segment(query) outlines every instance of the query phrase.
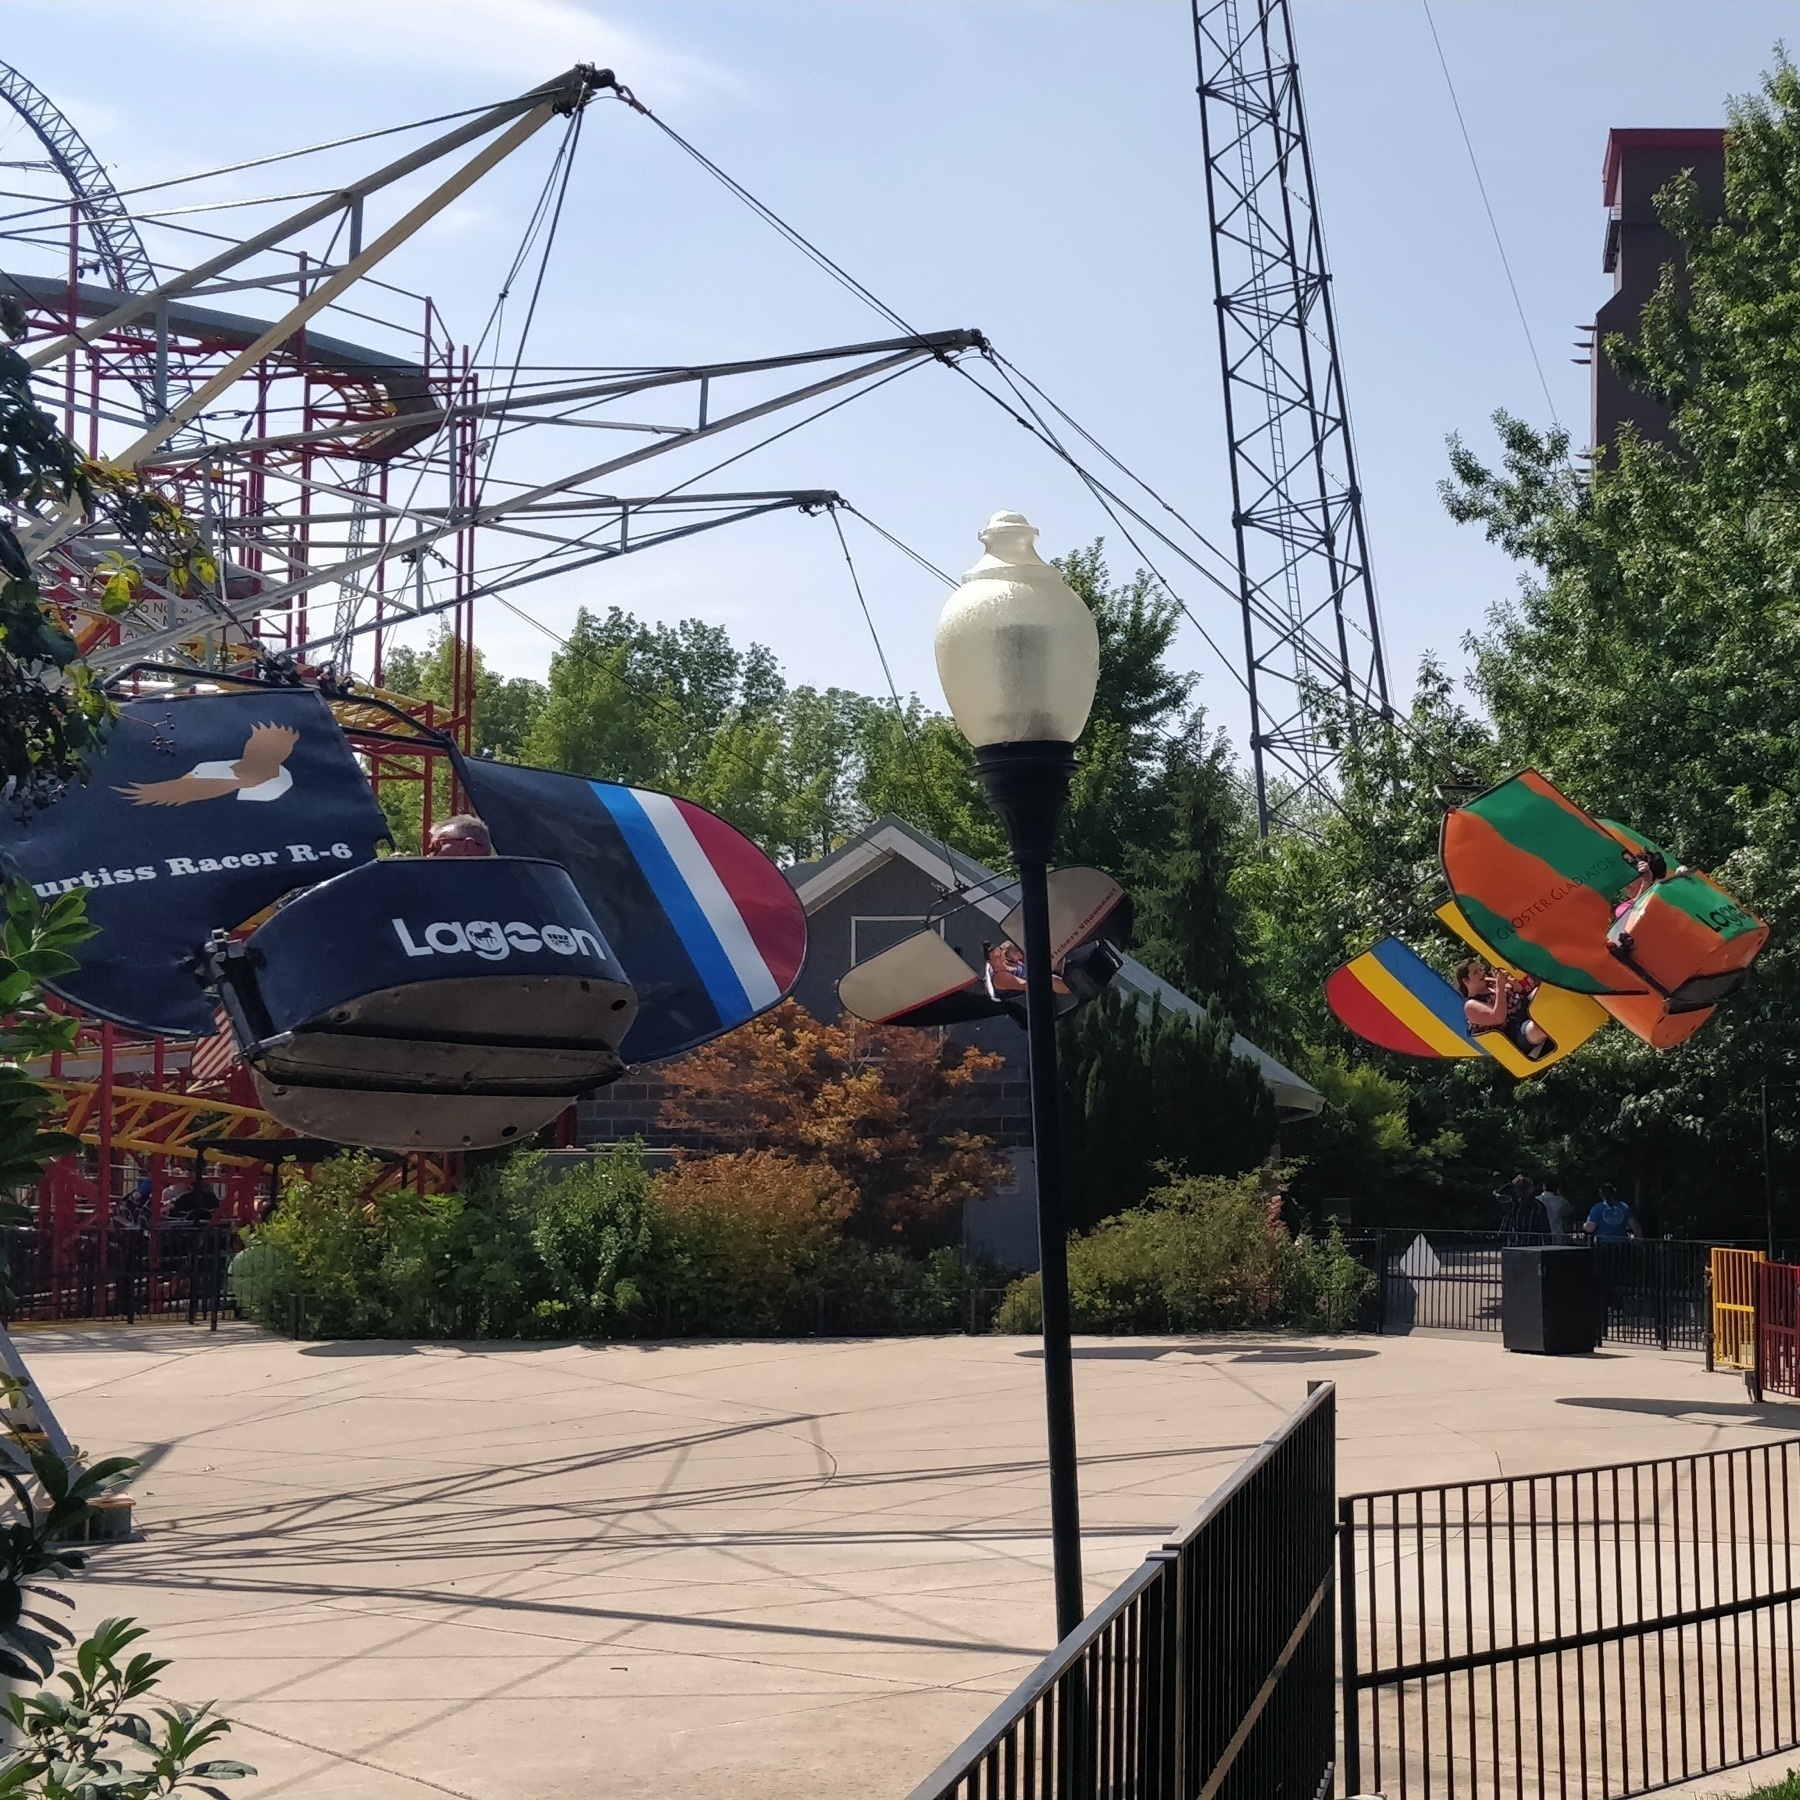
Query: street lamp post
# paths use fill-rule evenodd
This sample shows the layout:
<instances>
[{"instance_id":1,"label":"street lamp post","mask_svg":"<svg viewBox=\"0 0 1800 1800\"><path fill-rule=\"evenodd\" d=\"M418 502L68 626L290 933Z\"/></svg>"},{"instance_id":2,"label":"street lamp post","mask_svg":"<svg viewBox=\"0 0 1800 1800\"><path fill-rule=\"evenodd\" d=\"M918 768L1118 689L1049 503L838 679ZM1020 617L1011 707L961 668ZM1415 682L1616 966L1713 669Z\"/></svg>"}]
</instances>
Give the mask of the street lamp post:
<instances>
[{"instance_id":1,"label":"street lamp post","mask_svg":"<svg viewBox=\"0 0 1800 1800\"><path fill-rule=\"evenodd\" d=\"M1006 826L1020 880L1029 1068L1038 1226L1056 1608L1059 1639L1078 1626L1084 1614L1066 1236L1059 1124L1047 879L1057 827L1076 766L1074 747L1091 709L1098 679L1098 635L1093 616L1055 569L1036 554L1036 530L1017 513L1000 512L979 535L986 552L945 605L934 642L940 679L954 719L974 748L978 773Z\"/></svg>"}]
</instances>

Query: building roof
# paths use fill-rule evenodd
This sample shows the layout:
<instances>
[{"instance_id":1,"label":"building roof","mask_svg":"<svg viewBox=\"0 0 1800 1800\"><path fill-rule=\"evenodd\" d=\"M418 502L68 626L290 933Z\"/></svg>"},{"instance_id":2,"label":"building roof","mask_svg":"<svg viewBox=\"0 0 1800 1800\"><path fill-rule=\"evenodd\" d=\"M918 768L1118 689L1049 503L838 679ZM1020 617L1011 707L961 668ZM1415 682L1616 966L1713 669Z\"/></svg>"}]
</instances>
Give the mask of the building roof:
<instances>
[{"instance_id":1,"label":"building roof","mask_svg":"<svg viewBox=\"0 0 1800 1800\"><path fill-rule=\"evenodd\" d=\"M1609 207L1619 204L1619 177L1622 154L1636 150L1692 150L1717 153L1722 150L1725 133L1723 127L1696 127L1692 128L1615 128L1609 131L1603 162L1603 203Z\"/></svg>"},{"instance_id":2,"label":"building roof","mask_svg":"<svg viewBox=\"0 0 1800 1800\"><path fill-rule=\"evenodd\" d=\"M960 892L965 902L998 924L1018 901L1018 885L894 815L886 813L840 850L820 861L796 865L787 871L809 915L836 899L895 857L910 863L946 893ZM1324 1097L1310 1084L1240 1034L1233 1037L1235 1052L1256 1062L1281 1112L1311 1115L1323 1109ZM1145 1001L1158 1001L1166 1012L1205 1017L1206 1008L1127 955L1115 980L1117 986Z\"/></svg>"}]
</instances>

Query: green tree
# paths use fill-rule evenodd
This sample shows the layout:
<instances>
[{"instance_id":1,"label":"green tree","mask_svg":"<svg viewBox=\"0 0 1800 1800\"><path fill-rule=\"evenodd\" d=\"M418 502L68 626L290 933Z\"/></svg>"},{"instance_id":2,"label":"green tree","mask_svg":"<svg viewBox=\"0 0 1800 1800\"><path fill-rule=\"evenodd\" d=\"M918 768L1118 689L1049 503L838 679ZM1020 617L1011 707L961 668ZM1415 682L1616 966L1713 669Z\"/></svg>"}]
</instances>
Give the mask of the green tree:
<instances>
[{"instance_id":1,"label":"green tree","mask_svg":"<svg viewBox=\"0 0 1800 1800\"><path fill-rule=\"evenodd\" d=\"M1686 275L1666 269L1635 345L1614 337L1603 348L1626 378L1672 407L1672 442L1650 443L1627 429L1585 481L1570 469L1567 436L1497 414L1501 459L1495 468L1454 440L1444 498L1454 517L1477 525L1522 567L1520 590L1476 643L1476 688L1492 714L1502 763L1537 765L1590 809L1640 826L1692 864L1710 869L1772 924L1774 937L1753 978L1687 1046L1661 1056L1620 1043L1560 1083L1573 1112L1555 1122L1563 1140L1604 1144L1643 1184L1640 1196L1663 1226L1723 1225L1754 1211L1761 1183L1757 1104L1764 1075L1777 1080L1777 1147L1791 1168L1792 1135L1780 1085L1800 1069L1800 823L1800 618L1792 601L1800 575L1799 364L1790 352L1800 286L1800 74L1782 58L1756 94L1733 104L1726 140L1724 214L1708 221L1689 178L1659 196L1660 216L1684 249Z\"/></svg>"},{"instance_id":2,"label":"green tree","mask_svg":"<svg viewBox=\"0 0 1800 1800\"><path fill-rule=\"evenodd\" d=\"M71 951L94 933L85 916L85 891L76 889L41 906L28 883L18 879L4 885L5 922L0 927L0 1191L26 1187L36 1181L51 1158L77 1147L64 1132L44 1129L52 1107L51 1095L28 1076L26 1061L73 1045L77 1021L70 1015L49 1010L43 983L79 967ZM0 1204L0 1223L22 1211L8 1202ZM0 1277L0 1302L4 1302L5 1282Z\"/></svg>"},{"instance_id":3,"label":"green tree","mask_svg":"<svg viewBox=\"0 0 1800 1800\"><path fill-rule=\"evenodd\" d=\"M1369 1206L1377 1222L1390 1222L1400 1201L1423 1185L1433 1187L1464 1150L1463 1137L1446 1127L1422 1143L1414 1130L1408 1084L1365 1062L1355 1062L1338 1053L1319 1050L1304 1059L1306 1076L1326 1099L1322 1111L1284 1131L1284 1148L1297 1153L1302 1165L1291 1185L1305 1206L1330 1210L1333 1201L1351 1200L1359 1209Z\"/></svg>"},{"instance_id":4,"label":"green tree","mask_svg":"<svg viewBox=\"0 0 1800 1800\"><path fill-rule=\"evenodd\" d=\"M0 523L0 800L38 805L54 798L71 779L85 778L85 759L98 745L115 711L78 654L77 644L46 601L15 534ZM0 498L29 510L51 501L87 508L96 498L91 475L82 455L34 399L29 366L15 350L0 345ZM3 317L7 335L22 335L25 322L15 307ZM122 610L129 602L129 584L116 596L108 583L107 610Z\"/></svg>"},{"instance_id":5,"label":"green tree","mask_svg":"<svg viewBox=\"0 0 1800 1800\"><path fill-rule=\"evenodd\" d=\"M1162 776L1162 840L1138 847L1133 854L1131 887L1136 903L1135 955L1172 985L1235 1018L1254 1021L1262 1010L1247 962L1248 928L1243 900L1232 886L1233 872L1254 853L1254 822L1233 779L1229 749L1221 736L1206 742L1195 736L1172 748Z\"/></svg>"},{"instance_id":6,"label":"green tree","mask_svg":"<svg viewBox=\"0 0 1800 1800\"><path fill-rule=\"evenodd\" d=\"M1495 767L1491 733L1456 697L1453 683L1441 666L1427 658L1419 671L1410 708L1391 726L1365 722L1355 737L1346 736L1337 795L1302 812L1295 829L1269 840L1260 855L1242 857L1231 876L1259 1007L1254 1023L1267 1048L1297 1057L1309 1046L1346 1042L1324 1005L1323 983L1332 969L1389 933L1415 937L1423 951L1436 931L1429 914L1442 883L1437 850L1446 790L1460 784L1484 785ZM1439 957L1448 966L1447 939Z\"/></svg>"},{"instance_id":7,"label":"green tree","mask_svg":"<svg viewBox=\"0 0 1800 1800\"><path fill-rule=\"evenodd\" d=\"M760 645L739 653L723 628L692 619L673 625L646 625L615 607L600 617L582 608L565 646L552 657L545 701L524 743L528 761L645 786L669 788L703 799L695 790L717 766L719 736L729 728L771 718L783 691L771 654Z\"/></svg>"},{"instance_id":8,"label":"green tree","mask_svg":"<svg viewBox=\"0 0 1800 1800\"><path fill-rule=\"evenodd\" d=\"M1198 722L1189 705L1194 679L1171 668L1168 658L1179 622L1179 608L1142 569L1130 581L1114 584L1104 559L1102 541L1057 560L1057 567L1094 615L1100 642L1099 679L1092 711L1078 746L1080 764L1063 830L1064 855L1068 862L1092 865L1122 878L1130 874L1147 844L1167 841L1172 823L1165 812L1170 753L1184 750Z\"/></svg>"},{"instance_id":9,"label":"green tree","mask_svg":"<svg viewBox=\"0 0 1800 1800\"><path fill-rule=\"evenodd\" d=\"M890 812L989 866L1004 870L1009 857L1004 829L974 773L973 752L951 718L926 711L913 696L902 710L871 703L861 718L858 747L861 766L856 791L858 810L868 820Z\"/></svg>"},{"instance_id":10,"label":"green tree","mask_svg":"<svg viewBox=\"0 0 1800 1800\"><path fill-rule=\"evenodd\" d=\"M544 684L526 677L503 677L492 669L479 649L475 650L474 699L471 741L475 755L517 761L546 697ZM400 645L386 652L382 686L394 693L435 702L447 712L453 705L455 643L448 632L440 632L424 651Z\"/></svg>"},{"instance_id":11,"label":"green tree","mask_svg":"<svg viewBox=\"0 0 1800 1800\"><path fill-rule=\"evenodd\" d=\"M1073 1225L1079 1229L1141 1203L1161 1171L1224 1176L1253 1168L1266 1157L1276 1138L1276 1108L1255 1061L1235 1052L1232 1025L1222 1013L1200 1016L1141 1007L1112 988L1062 1026L1058 1070Z\"/></svg>"}]
</instances>

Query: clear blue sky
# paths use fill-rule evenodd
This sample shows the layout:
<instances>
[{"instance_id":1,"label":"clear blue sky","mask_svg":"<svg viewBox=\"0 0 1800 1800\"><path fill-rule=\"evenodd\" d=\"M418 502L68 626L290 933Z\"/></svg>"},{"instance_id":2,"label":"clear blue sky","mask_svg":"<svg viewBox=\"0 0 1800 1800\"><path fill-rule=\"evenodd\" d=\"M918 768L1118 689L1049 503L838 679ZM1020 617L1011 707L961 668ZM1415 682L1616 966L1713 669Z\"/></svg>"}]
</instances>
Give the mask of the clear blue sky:
<instances>
[{"instance_id":1,"label":"clear blue sky","mask_svg":"<svg viewBox=\"0 0 1800 1800\"><path fill-rule=\"evenodd\" d=\"M1191 45L1183 0L300 0L10 0L2 55L53 95L124 184L499 98L584 59L609 64L679 129L923 328L974 325L1223 542L1228 514ZM1435 492L1450 431L1485 443L1487 415L1502 405L1540 422L1546 412L1418 0L1296 0L1296 26L1378 581L1398 686L1428 648L1461 663L1461 640L1514 580L1503 560L1443 517ZM1559 414L1581 431L1588 372L1569 363L1577 328L1604 297L1600 160L1608 127L1722 124L1727 96L1754 87L1794 9L1761 0L1437 0L1437 23ZM600 105L590 117L533 348L546 362L683 362L853 340L885 330L623 107ZM739 466L731 485L835 487L941 565L959 572L980 552L972 534L996 507L1026 511L1053 553L1107 530L1081 486L949 373L930 369ZM565 627L583 602L667 618L697 614L772 645L793 679L879 690L881 675L828 523L783 516L528 591L533 610ZM472 196L394 263L397 277L432 290L460 331L478 331L550 149L547 140ZM852 544L899 683L939 702L928 645L942 590L852 523ZM491 660L513 672L542 672L548 643L489 604L478 631ZM1220 720L1236 725L1231 683L1190 631L1180 649ZM1183 594L1227 643L1236 621L1195 582ZM547 470L589 448L561 438L533 452Z\"/></svg>"}]
</instances>

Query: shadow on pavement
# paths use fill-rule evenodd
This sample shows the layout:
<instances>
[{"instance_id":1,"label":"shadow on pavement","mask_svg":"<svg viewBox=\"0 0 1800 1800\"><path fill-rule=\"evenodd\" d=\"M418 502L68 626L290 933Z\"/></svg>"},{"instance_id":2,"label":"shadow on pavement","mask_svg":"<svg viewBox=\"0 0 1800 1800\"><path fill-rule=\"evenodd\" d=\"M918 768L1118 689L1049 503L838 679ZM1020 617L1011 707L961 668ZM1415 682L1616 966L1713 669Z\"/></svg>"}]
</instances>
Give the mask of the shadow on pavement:
<instances>
[{"instance_id":1,"label":"shadow on pavement","mask_svg":"<svg viewBox=\"0 0 1800 1800\"><path fill-rule=\"evenodd\" d=\"M1631 1396L1580 1396L1558 1398L1558 1405L1681 1418L1697 1415L1722 1416L1741 1423L1763 1425L1777 1430L1800 1433L1800 1410L1744 1401L1670 1400Z\"/></svg>"},{"instance_id":2,"label":"shadow on pavement","mask_svg":"<svg viewBox=\"0 0 1800 1800\"><path fill-rule=\"evenodd\" d=\"M1155 1360L1167 1356L1230 1356L1234 1362L1258 1364L1293 1364L1349 1361L1375 1357L1379 1352L1368 1349L1332 1348L1305 1346L1261 1345L1246 1347L1240 1343L1225 1342L1196 1344L1076 1346L1071 1353L1075 1359L1100 1360ZM1023 1359L1042 1359L1042 1348L1029 1348L1015 1353Z\"/></svg>"}]
</instances>

